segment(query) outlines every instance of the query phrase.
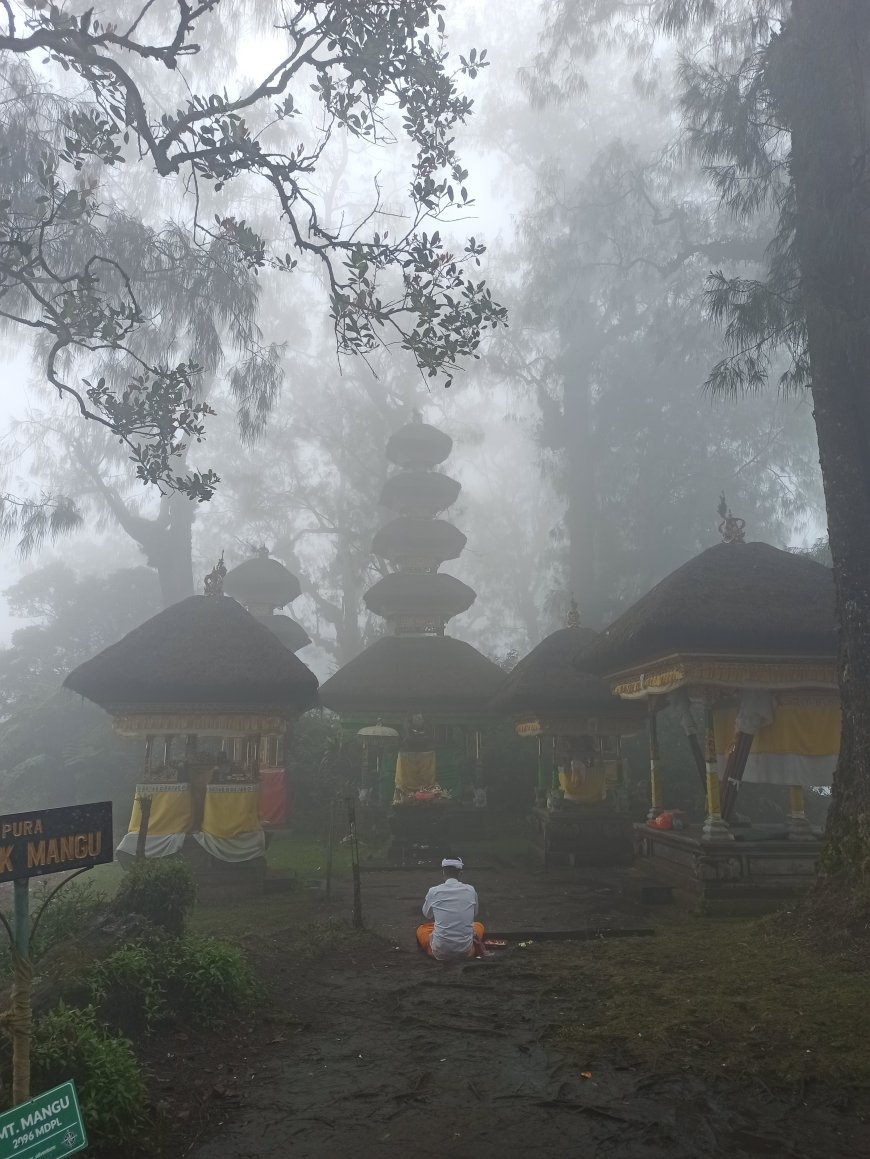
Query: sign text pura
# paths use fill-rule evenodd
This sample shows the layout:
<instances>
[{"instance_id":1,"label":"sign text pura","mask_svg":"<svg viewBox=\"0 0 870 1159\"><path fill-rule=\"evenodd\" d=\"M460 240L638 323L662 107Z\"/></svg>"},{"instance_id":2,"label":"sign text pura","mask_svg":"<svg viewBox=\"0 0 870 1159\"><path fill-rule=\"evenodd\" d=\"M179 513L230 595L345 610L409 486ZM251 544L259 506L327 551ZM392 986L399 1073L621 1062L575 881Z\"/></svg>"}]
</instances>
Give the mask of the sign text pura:
<instances>
[{"instance_id":1,"label":"sign text pura","mask_svg":"<svg viewBox=\"0 0 870 1159\"><path fill-rule=\"evenodd\" d=\"M113 861L112 802L101 802L89 804L0 816L0 882L25 879L34 876L78 869Z\"/></svg>"}]
</instances>

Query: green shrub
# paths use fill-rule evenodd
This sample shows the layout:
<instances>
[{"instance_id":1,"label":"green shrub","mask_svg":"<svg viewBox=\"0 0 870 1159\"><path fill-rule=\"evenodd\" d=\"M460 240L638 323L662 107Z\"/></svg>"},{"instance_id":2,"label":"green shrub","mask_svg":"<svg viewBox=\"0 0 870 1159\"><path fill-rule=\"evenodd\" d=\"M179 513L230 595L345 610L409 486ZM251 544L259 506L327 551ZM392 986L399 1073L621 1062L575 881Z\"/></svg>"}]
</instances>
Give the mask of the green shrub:
<instances>
[{"instance_id":1,"label":"green shrub","mask_svg":"<svg viewBox=\"0 0 870 1159\"><path fill-rule=\"evenodd\" d=\"M179 856L134 863L125 874L115 899L114 908L122 913L142 915L156 926L172 934L181 934L196 897L196 887L188 862Z\"/></svg>"},{"instance_id":2,"label":"green shrub","mask_svg":"<svg viewBox=\"0 0 870 1159\"><path fill-rule=\"evenodd\" d=\"M89 987L91 1000L98 1009L103 1020L130 1033L149 1031L169 1014L164 984L160 973L158 948L156 944L140 944L123 945L97 965L90 976Z\"/></svg>"},{"instance_id":3,"label":"green shrub","mask_svg":"<svg viewBox=\"0 0 870 1159\"><path fill-rule=\"evenodd\" d=\"M248 1005L259 992L259 986L242 951L235 947L212 938L194 935L188 935L171 943L164 943L161 949L161 965L173 1007L188 1014L208 1017L236 1007Z\"/></svg>"},{"instance_id":4,"label":"green shrub","mask_svg":"<svg viewBox=\"0 0 870 1159\"><path fill-rule=\"evenodd\" d=\"M76 1083L86 1129L92 1142L98 1145L129 1143L138 1135L145 1108L146 1090L142 1073L129 1040L100 1026L92 1008L80 1009L59 1005L56 1009L35 1021L32 1049L33 1090L45 1090L72 1078Z\"/></svg>"},{"instance_id":5,"label":"green shrub","mask_svg":"<svg viewBox=\"0 0 870 1159\"><path fill-rule=\"evenodd\" d=\"M156 1025L174 1015L208 1019L249 1003L260 989L243 954L234 947L206 937L186 935L178 938L163 938L121 947L93 969L90 981L90 997L104 1020L129 1032L153 1030Z\"/></svg>"}]
</instances>

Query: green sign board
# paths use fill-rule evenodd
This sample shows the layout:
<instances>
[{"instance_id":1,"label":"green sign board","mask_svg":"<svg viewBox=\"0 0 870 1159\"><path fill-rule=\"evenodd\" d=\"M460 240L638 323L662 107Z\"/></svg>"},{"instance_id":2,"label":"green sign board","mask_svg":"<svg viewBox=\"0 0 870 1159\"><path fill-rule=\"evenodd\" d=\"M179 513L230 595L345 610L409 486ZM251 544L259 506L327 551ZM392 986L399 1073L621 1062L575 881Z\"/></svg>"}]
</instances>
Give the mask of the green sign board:
<instances>
[{"instance_id":1,"label":"green sign board","mask_svg":"<svg viewBox=\"0 0 870 1159\"><path fill-rule=\"evenodd\" d=\"M88 1144L74 1085L70 1080L0 1115L0 1159L61 1159L84 1149Z\"/></svg>"}]
</instances>

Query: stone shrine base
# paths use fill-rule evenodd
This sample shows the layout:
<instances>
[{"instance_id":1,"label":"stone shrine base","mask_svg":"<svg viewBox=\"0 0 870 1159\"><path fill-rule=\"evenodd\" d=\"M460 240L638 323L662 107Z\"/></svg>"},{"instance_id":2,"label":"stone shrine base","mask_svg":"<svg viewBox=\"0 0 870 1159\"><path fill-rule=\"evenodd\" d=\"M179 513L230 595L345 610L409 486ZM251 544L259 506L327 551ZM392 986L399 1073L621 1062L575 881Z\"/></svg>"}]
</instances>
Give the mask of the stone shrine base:
<instances>
[{"instance_id":1,"label":"stone shrine base","mask_svg":"<svg viewBox=\"0 0 870 1159\"><path fill-rule=\"evenodd\" d=\"M488 831L488 814L487 809L449 802L425 802L390 806L388 813L390 841L386 857L391 865L440 865L442 857L451 855L462 856L462 843L484 839Z\"/></svg>"},{"instance_id":2,"label":"stone shrine base","mask_svg":"<svg viewBox=\"0 0 870 1159\"><path fill-rule=\"evenodd\" d=\"M639 822L633 826L635 852L642 870L697 900L717 904L732 902L737 910L761 910L778 908L783 902L799 896L815 882L823 843L819 832L814 830L801 840L790 839L783 826L768 825L734 830L734 840L703 840L699 826L677 831L657 830Z\"/></svg>"},{"instance_id":3,"label":"stone shrine base","mask_svg":"<svg viewBox=\"0 0 870 1159\"><path fill-rule=\"evenodd\" d=\"M630 818L603 805L584 805L565 803L553 811L539 806L533 809L529 818L532 829L532 851L543 864L544 870L558 866L611 866L629 864L632 859L632 828Z\"/></svg>"}]
</instances>

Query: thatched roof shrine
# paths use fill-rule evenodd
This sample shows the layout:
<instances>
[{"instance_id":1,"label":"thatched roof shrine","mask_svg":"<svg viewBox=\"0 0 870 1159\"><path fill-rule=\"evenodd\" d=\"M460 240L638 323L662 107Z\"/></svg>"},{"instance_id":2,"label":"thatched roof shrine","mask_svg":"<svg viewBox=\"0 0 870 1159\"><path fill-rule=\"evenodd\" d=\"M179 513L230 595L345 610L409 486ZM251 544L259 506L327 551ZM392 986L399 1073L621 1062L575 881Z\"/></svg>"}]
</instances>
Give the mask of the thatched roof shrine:
<instances>
[{"instance_id":1,"label":"thatched roof shrine","mask_svg":"<svg viewBox=\"0 0 870 1159\"><path fill-rule=\"evenodd\" d=\"M415 412L414 421L402 427L389 438L386 447L386 456L389 461L407 470L430 469L442 462L448 457L452 449L452 438L437 428L423 422L419 412Z\"/></svg>"},{"instance_id":2,"label":"thatched roof shrine","mask_svg":"<svg viewBox=\"0 0 870 1159\"><path fill-rule=\"evenodd\" d=\"M393 712L424 711L456 714L484 712L505 683L506 673L468 644L451 637L420 634L384 637L376 641L321 686L321 703L338 712L369 712L373 714Z\"/></svg>"},{"instance_id":3,"label":"thatched roof shrine","mask_svg":"<svg viewBox=\"0 0 870 1159\"><path fill-rule=\"evenodd\" d=\"M270 610L290 604L301 595L301 587L298 578L276 559L270 558L262 548L258 555L243 562L228 571L224 580L224 591L246 607L261 606Z\"/></svg>"},{"instance_id":4,"label":"thatched roof shrine","mask_svg":"<svg viewBox=\"0 0 870 1159\"><path fill-rule=\"evenodd\" d=\"M282 614L275 614L268 617L263 617L260 622L287 648L294 653L311 644L311 638L300 624L290 617Z\"/></svg>"},{"instance_id":5,"label":"thatched roof shrine","mask_svg":"<svg viewBox=\"0 0 870 1159\"><path fill-rule=\"evenodd\" d=\"M706 550L667 576L579 653L575 661L578 668L606 676L638 669L676 654L794 658L798 657L833 658L837 651L833 576L828 568L808 558L758 542L723 542Z\"/></svg>"},{"instance_id":6,"label":"thatched roof shrine","mask_svg":"<svg viewBox=\"0 0 870 1159\"><path fill-rule=\"evenodd\" d=\"M576 626L557 630L540 642L509 673L504 687L493 701L492 709L508 714L567 712L588 713L618 709L621 702L612 695L608 684L598 676L579 671L574 664L574 657L595 640L597 633L587 628Z\"/></svg>"},{"instance_id":7,"label":"thatched roof shrine","mask_svg":"<svg viewBox=\"0 0 870 1159\"><path fill-rule=\"evenodd\" d=\"M246 708L302 711L317 704L317 678L271 631L229 596L191 596L157 614L101 653L76 668L66 679L64 685L111 712L177 707Z\"/></svg>"}]
</instances>

